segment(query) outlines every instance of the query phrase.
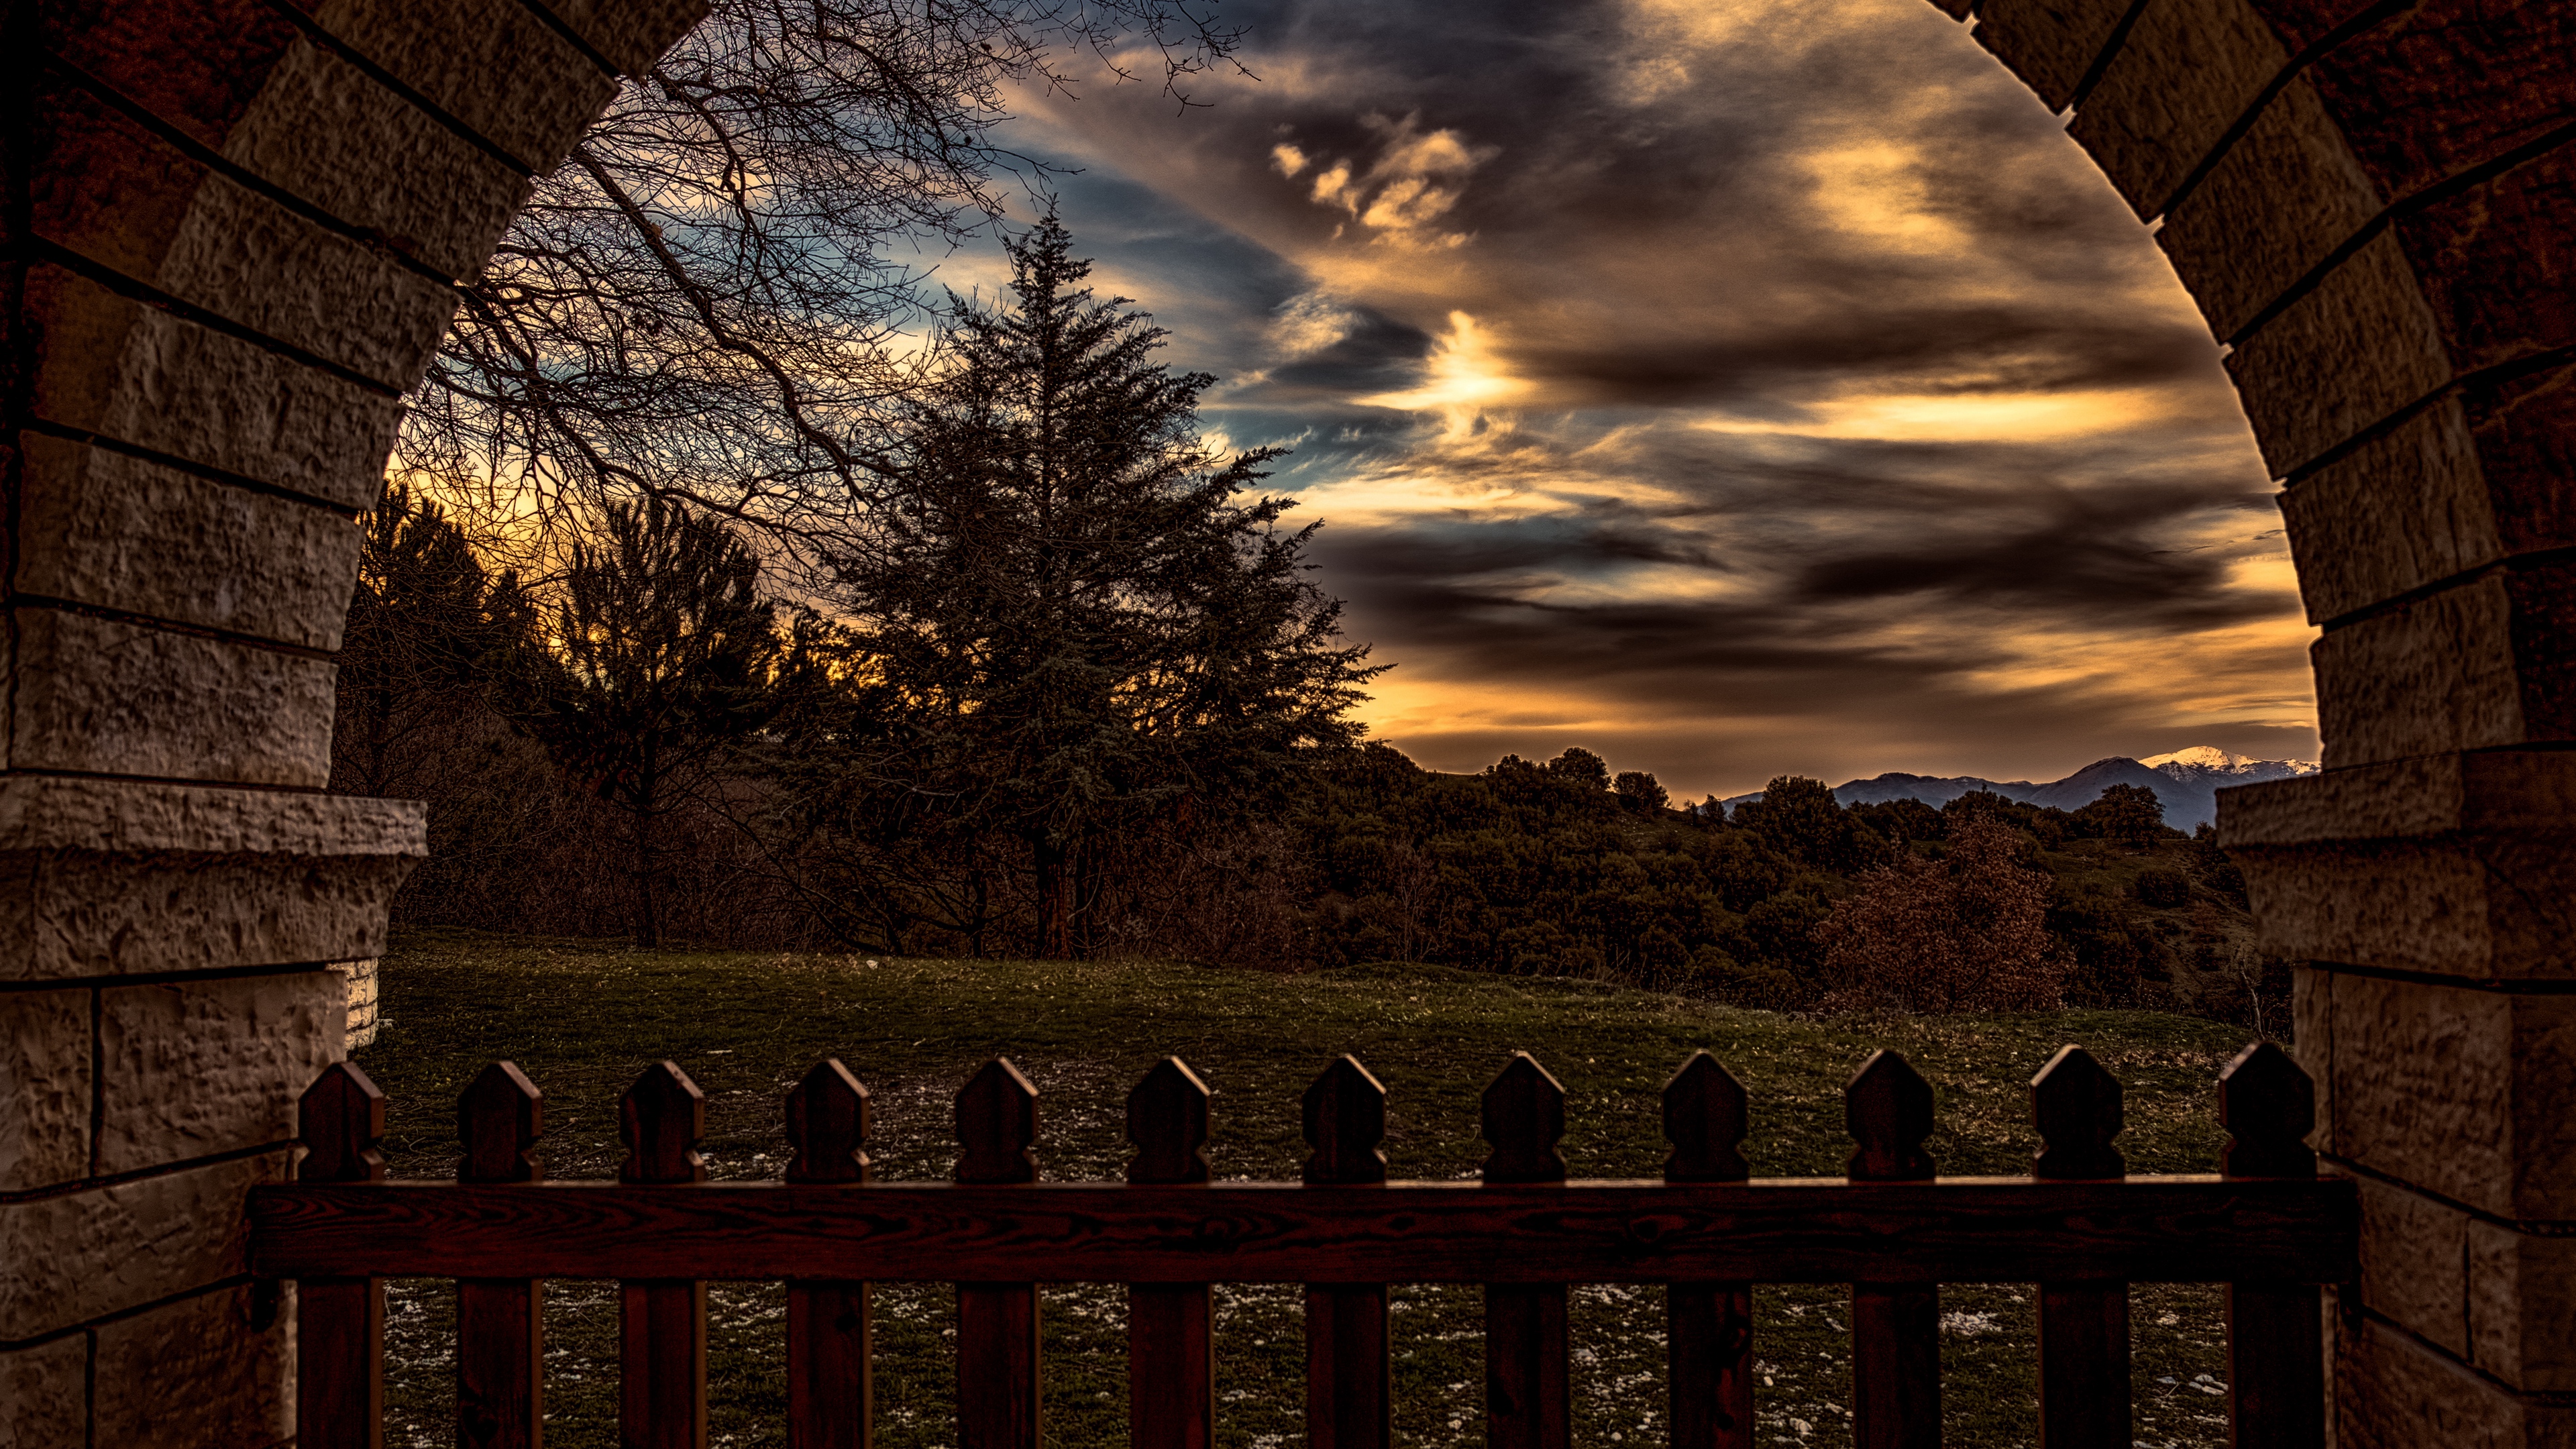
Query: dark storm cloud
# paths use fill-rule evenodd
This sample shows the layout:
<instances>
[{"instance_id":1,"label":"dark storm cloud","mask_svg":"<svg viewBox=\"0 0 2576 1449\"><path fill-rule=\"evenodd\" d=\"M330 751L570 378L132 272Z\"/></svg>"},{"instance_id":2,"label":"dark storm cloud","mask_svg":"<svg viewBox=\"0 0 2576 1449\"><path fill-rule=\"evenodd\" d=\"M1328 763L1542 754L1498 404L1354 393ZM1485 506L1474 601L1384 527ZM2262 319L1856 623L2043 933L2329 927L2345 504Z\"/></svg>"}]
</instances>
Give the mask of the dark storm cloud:
<instances>
[{"instance_id":1,"label":"dark storm cloud","mask_svg":"<svg viewBox=\"0 0 2576 1449\"><path fill-rule=\"evenodd\" d=\"M1325 520L1322 579L1389 663L1373 714L1387 738L1446 768L1576 742L1632 753L1681 790L1746 788L1785 768L1832 774L1904 769L2038 775L2098 757L2206 743L2278 754L2312 748L2301 644L2268 490L2208 339L2138 225L2045 113L1955 26L1916 0L1453 4L1274 0L1226 7L1252 28L1251 81L1211 82L1185 116L1136 86L1028 99L1030 149L1082 169L1057 180L1067 217L1115 290L1138 294L1176 334L1176 361L1221 375L1206 414L1234 445L1293 444L1271 480Z\"/></svg>"}]
</instances>

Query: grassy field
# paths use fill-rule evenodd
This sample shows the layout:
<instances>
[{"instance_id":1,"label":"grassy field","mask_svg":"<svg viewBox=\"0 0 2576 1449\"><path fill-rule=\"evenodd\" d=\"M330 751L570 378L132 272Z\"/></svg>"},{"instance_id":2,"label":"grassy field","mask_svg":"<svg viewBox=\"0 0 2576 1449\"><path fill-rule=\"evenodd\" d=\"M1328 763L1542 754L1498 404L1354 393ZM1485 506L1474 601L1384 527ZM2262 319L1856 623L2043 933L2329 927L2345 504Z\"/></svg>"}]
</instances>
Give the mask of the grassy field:
<instances>
[{"instance_id":1,"label":"grassy field","mask_svg":"<svg viewBox=\"0 0 2576 1449\"><path fill-rule=\"evenodd\" d=\"M1901 1049L1937 1088L1942 1126L1931 1147L1944 1174L2027 1171L2027 1080L2061 1042L2083 1042L2126 1084L2131 1171L2214 1171L2219 1144L2211 1083L2245 1033L2198 1019L2126 1011L1899 1022L1804 1021L1582 982L1482 976L1433 967L1372 966L1290 977L1127 963L1010 963L634 951L601 944L433 935L402 940L383 963L384 1029L357 1057L390 1096L388 1156L398 1177L452 1174L455 1096L487 1060L515 1059L547 1093L546 1170L558 1179L614 1176L618 1093L652 1060L677 1059L707 1094L709 1171L718 1178L770 1178L783 1169L781 1095L817 1058L839 1055L873 1090L878 1128L871 1150L885 1179L942 1179L952 1166L951 1094L983 1060L1007 1053L1040 1088L1041 1164L1050 1180L1120 1176L1125 1091L1162 1054L1184 1056L1214 1090L1212 1158L1221 1177L1293 1178L1301 1160L1297 1098L1331 1054L1354 1052L1387 1084L1392 1175L1461 1178L1476 1170L1476 1096L1514 1048L1533 1051L1568 1089L1566 1155L1578 1176L1653 1176L1661 1170L1660 1085L1692 1048L1709 1048L1746 1083L1754 1107L1747 1153L1757 1175L1836 1174L1850 1149L1841 1124L1840 1086L1871 1047ZM2033 1441L2034 1345L2028 1290L1998 1285L1944 1290L1945 1442L1968 1449ZM1759 1409L1766 1443L1848 1445L1847 1294L1832 1288L1776 1288L1758 1293ZM1576 1437L1589 1447L1663 1442L1661 1291L1599 1285L1575 1291ZM2134 1293L2139 1444L2156 1447L2225 1443L2218 1289L2140 1286ZM1480 1311L1476 1289L1418 1286L1394 1291L1399 1441L1423 1449L1482 1443ZM1301 1442L1303 1327L1294 1287L1220 1288L1220 1443L1231 1449L1286 1449ZM1122 1445L1126 1429L1123 1289L1074 1285L1046 1292L1050 1449ZM933 1285L878 1289L880 1445L900 1449L952 1443L951 1294ZM568 1449L615 1444L615 1285L566 1281L547 1286L549 1443ZM780 1444L784 1295L774 1284L718 1284L712 1293L715 1442ZM391 1444L452 1443L452 1289L403 1281L392 1295Z\"/></svg>"}]
</instances>

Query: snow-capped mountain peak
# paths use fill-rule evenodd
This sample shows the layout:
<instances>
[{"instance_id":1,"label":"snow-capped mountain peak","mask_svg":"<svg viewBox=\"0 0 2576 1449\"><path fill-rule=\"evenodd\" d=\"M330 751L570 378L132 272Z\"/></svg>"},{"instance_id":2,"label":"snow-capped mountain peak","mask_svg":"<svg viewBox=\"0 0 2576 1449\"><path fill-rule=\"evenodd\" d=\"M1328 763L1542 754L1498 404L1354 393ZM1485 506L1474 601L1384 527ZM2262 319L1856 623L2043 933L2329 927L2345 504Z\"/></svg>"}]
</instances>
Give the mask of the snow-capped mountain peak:
<instances>
[{"instance_id":1,"label":"snow-capped mountain peak","mask_svg":"<svg viewBox=\"0 0 2576 1449\"><path fill-rule=\"evenodd\" d=\"M2141 759L2139 763L2150 768L2174 765L2203 768L2218 768L2239 767L2256 763L2251 757L2240 756L2215 747L2199 746Z\"/></svg>"}]
</instances>

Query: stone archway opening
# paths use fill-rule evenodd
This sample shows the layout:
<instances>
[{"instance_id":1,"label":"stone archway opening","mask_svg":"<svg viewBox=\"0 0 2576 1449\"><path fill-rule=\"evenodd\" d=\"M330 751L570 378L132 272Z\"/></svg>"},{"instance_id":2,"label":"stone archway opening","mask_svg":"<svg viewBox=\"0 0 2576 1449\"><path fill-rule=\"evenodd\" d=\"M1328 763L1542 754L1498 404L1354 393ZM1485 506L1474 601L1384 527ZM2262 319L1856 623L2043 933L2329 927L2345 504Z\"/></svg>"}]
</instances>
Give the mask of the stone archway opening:
<instances>
[{"instance_id":1,"label":"stone archway opening","mask_svg":"<svg viewBox=\"0 0 2576 1449\"><path fill-rule=\"evenodd\" d=\"M354 0L15 5L5 227L7 618L0 807L0 1432L16 1443L267 1445L293 1437L286 1306L261 1295L243 1263L242 1194L286 1170L295 1093L343 1049L338 964L379 952L389 892L424 846L415 808L325 796L332 665L355 561L354 515L374 501L399 402L448 321L450 282L480 266L534 173L558 159L623 74L641 69L696 18L688 1L468 0L401 6ZM2576 1009L2567 902L2576 820L2576 681L2570 681L2576 400L2576 5L2435 0L1995 0L1944 4L2053 109L2157 235L2217 335L2282 498L2315 646L2325 773L2235 793L2221 811L2273 950L2300 959L2299 1054L2320 1085L2320 1149L2364 1185L2363 1277L2337 1305L2336 1407L2344 1445L2555 1442L2571 1431Z\"/></svg>"}]
</instances>

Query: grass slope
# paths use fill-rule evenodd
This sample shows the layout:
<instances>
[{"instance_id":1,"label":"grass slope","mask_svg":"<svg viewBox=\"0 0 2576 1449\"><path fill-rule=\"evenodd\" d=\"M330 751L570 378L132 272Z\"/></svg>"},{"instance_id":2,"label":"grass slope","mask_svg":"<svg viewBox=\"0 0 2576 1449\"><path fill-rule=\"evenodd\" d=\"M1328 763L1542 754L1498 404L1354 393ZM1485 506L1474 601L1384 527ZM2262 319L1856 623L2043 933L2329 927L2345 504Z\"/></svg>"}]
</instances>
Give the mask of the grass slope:
<instances>
[{"instance_id":1,"label":"grass slope","mask_svg":"<svg viewBox=\"0 0 2576 1449\"><path fill-rule=\"evenodd\" d=\"M770 1178L783 1169L781 1095L817 1058L839 1055L873 1090L878 1127L871 1149L884 1179L940 1179L951 1169L951 1094L989 1056L1009 1054L1040 1088L1041 1166L1051 1180L1120 1176L1125 1092L1161 1054L1184 1056L1214 1090L1212 1158L1221 1177L1294 1178L1300 1162L1298 1095L1332 1053L1356 1053L1388 1087L1391 1174L1463 1178L1476 1170L1476 1097L1514 1048L1534 1052L1568 1089L1566 1155L1578 1176L1643 1177L1660 1173L1659 1088L1691 1049L1711 1049L1749 1088L1755 1128L1745 1150L1757 1175L1834 1175L1850 1149L1841 1123L1841 1084L1873 1046L1898 1048L1936 1085L1943 1128L1930 1144L1944 1173L2014 1173L2028 1168L2027 1080L2061 1042L2083 1042L2126 1084L2132 1171L2213 1171L2220 1142L2211 1083L2243 1032L2196 1018L2125 1012L1878 1022L1809 1022L1576 981L1485 976L1433 967L1364 966L1294 978L1136 963L1027 963L631 951L601 944L437 935L404 939L384 961L384 1031L356 1057L390 1096L387 1154L397 1177L452 1174L455 1097L486 1060L515 1059L547 1093L546 1171L558 1179L614 1176L618 1093L652 1060L677 1059L708 1095L707 1158L715 1178ZM1948 1288L1943 1303L1946 1442L1961 1447L2031 1443L2036 1352L2027 1289ZM1660 1289L1602 1285L1575 1291L1577 1439L1590 1446L1664 1441ZM1763 1440L1794 1444L1848 1444L1847 1295L1832 1288L1773 1288L1758 1294ZM1395 1291L1399 1441L1424 1448L1481 1443L1481 1310L1476 1289L1415 1286ZM1302 1441L1302 1309L1293 1285L1220 1288L1220 1443L1231 1449L1280 1449ZM2217 1289L2140 1286L2134 1294L2139 1444L2224 1443ZM1126 1430L1123 1292L1111 1284L1048 1289L1047 1439L1052 1449L1123 1444ZM930 1285L878 1289L880 1445L896 1449L952 1443L951 1295ZM548 1441L567 1449L615 1443L616 1306L613 1284L549 1284ZM715 1442L780 1443L784 1296L774 1284L722 1284L713 1289ZM452 1443L452 1289L407 1281L394 1290L391 1444Z\"/></svg>"}]
</instances>

